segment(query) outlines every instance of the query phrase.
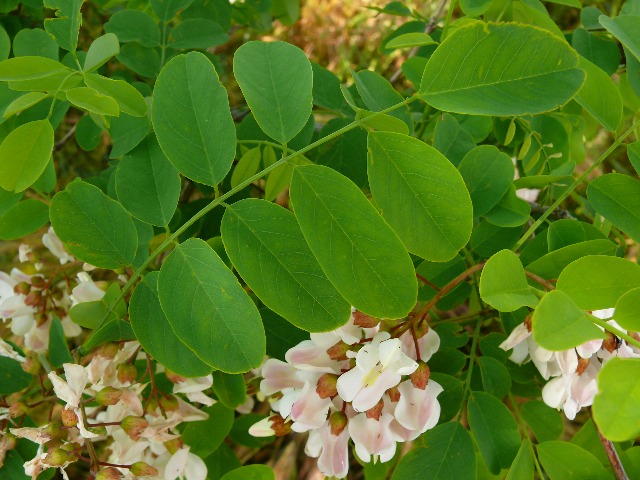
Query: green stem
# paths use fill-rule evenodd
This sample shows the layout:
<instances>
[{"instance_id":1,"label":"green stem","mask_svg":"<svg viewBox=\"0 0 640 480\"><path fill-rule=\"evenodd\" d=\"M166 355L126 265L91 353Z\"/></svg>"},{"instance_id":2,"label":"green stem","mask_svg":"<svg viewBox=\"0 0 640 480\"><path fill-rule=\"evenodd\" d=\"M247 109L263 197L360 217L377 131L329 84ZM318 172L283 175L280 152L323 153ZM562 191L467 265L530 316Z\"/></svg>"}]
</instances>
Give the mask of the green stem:
<instances>
[{"instance_id":1,"label":"green stem","mask_svg":"<svg viewBox=\"0 0 640 480\"><path fill-rule=\"evenodd\" d=\"M572 185L567 188L558 198L538 219L523 235L512 249L513 251L517 251L524 243L537 229L555 209L559 207L562 202L580 185L586 180L593 170L597 168L614 150L620 146L625 138L634 131L634 130L640 123L639 119L613 143L593 164L574 181Z\"/></svg>"},{"instance_id":2,"label":"green stem","mask_svg":"<svg viewBox=\"0 0 640 480\"><path fill-rule=\"evenodd\" d=\"M122 289L120 295L110 304L98 325L94 330L98 330L105 322L113 310L124 297L136 281L151 263L159 255L177 239L180 235L201 218L225 200L266 175L288 161L305 153L367 122L373 117L387 113L417 100L417 96L411 96L403 101L379 112L374 113L364 119L356 120L342 128L291 154L284 156L273 164L245 180L229 191L217 197L204 207L166 238L160 246L154 250L138 269L134 272Z\"/></svg>"},{"instance_id":3,"label":"green stem","mask_svg":"<svg viewBox=\"0 0 640 480\"><path fill-rule=\"evenodd\" d=\"M450 3L445 20L441 36L441 42L445 40L452 18L457 2L457 0L451 0Z\"/></svg>"},{"instance_id":4,"label":"green stem","mask_svg":"<svg viewBox=\"0 0 640 480\"><path fill-rule=\"evenodd\" d=\"M161 49L160 68L164 67L165 62L166 50L166 36L167 22L163 22L162 34L161 45Z\"/></svg>"},{"instance_id":5,"label":"green stem","mask_svg":"<svg viewBox=\"0 0 640 480\"><path fill-rule=\"evenodd\" d=\"M471 349L469 355L469 365L466 378L465 383L460 410L456 416L456 418L460 416L465 407L467 396L469 394L470 386L475 360L477 346L479 338L480 329L481 329L482 318L479 318L476 324L472 341Z\"/></svg>"},{"instance_id":6,"label":"green stem","mask_svg":"<svg viewBox=\"0 0 640 480\"><path fill-rule=\"evenodd\" d=\"M47 117L47 121L51 118L57 98L57 96L66 82L69 78L77 73L78 72L72 72L64 78L57 89L53 95L52 100L52 101Z\"/></svg>"},{"instance_id":7,"label":"green stem","mask_svg":"<svg viewBox=\"0 0 640 480\"><path fill-rule=\"evenodd\" d=\"M237 144L243 144L262 145L266 145L291 153L295 153L295 150L288 148L283 147L283 145L274 142L263 140L237 140Z\"/></svg>"},{"instance_id":8,"label":"green stem","mask_svg":"<svg viewBox=\"0 0 640 480\"><path fill-rule=\"evenodd\" d=\"M509 399L514 411L516 419L522 429L523 433L527 432L528 428L523 416L517 403L512 393L510 391L508 394ZM528 443L531 454L535 464L536 469L541 480L545 478L542 472L542 469L532 444L528 437L525 441Z\"/></svg>"},{"instance_id":9,"label":"green stem","mask_svg":"<svg viewBox=\"0 0 640 480\"><path fill-rule=\"evenodd\" d=\"M635 347L640 348L640 342L635 339L626 333L607 323L606 321L592 315L590 315L590 320L594 323L602 327L606 330L620 338L625 340L628 343L635 346Z\"/></svg>"}]
</instances>

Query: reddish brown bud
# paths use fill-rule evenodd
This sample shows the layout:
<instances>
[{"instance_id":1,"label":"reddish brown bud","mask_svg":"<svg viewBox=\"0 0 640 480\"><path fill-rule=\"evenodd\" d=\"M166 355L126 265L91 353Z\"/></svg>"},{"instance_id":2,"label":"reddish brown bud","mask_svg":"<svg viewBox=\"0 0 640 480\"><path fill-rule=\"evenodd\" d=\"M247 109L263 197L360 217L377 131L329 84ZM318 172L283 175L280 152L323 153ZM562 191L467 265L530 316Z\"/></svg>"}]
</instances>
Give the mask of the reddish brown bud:
<instances>
[{"instance_id":1,"label":"reddish brown bud","mask_svg":"<svg viewBox=\"0 0 640 480\"><path fill-rule=\"evenodd\" d=\"M348 423L348 419L345 413L340 411L336 411L330 416L329 420L329 424L331 429L331 433L336 436L340 435L344 430Z\"/></svg>"},{"instance_id":2,"label":"reddish brown bud","mask_svg":"<svg viewBox=\"0 0 640 480\"><path fill-rule=\"evenodd\" d=\"M398 402L401 396L400 392L397 387L393 387L389 389L386 392L389 397L391 402Z\"/></svg>"},{"instance_id":3,"label":"reddish brown bud","mask_svg":"<svg viewBox=\"0 0 640 480\"><path fill-rule=\"evenodd\" d=\"M590 360L585 358L583 358L578 355L578 364L576 370L576 374L580 375L585 371L590 362Z\"/></svg>"},{"instance_id":4,"label":"reddish brown bud","mask_svg":"<svg viewBox=\"0 0 640 480\"><path fill-rule=\"evenodd\" d=\"M42 302L43 298L41 292L36 290L32 290L26 297L24 301L25 305L34 307L39 306Z\"/></svg>"},{"instance_id":5,"label":"reddish brown bud","mask_svg":"<svg viewBox=\"0 0 640 480\"><path fill-rule=\"evenodd\" d=\"M124 477L120 471L113 467L108 467L103 469L95 476L95 480L119 480Z\"/></svg>"},{"instance_id":6,"label":"reddish brown bud","mask_svg":"<svg viewBox=\"0 0 640 480\"><path fill-rule=\"evenodd\" d=\"M130 468L131 473L136 476L158 476L158 470L154 467L144 462L137 462L132 464Z\"/></svg>"},{"instance_id":7,"label":"reddish brown bud","mask_svg":"<svg viewBox=\"0 0 640 480\"><path fill-rule=\"evenodd\" d=\"M333 374L329 373L324 373L318 380L316 391L320 398L331 398L337 395L337 385L338 375Z\"/></svg>"},{"instance_id":8,"label":"reddish brown bud","mask_svg":"<svg viewBox=\"0 0 640 480\"><path fill-rule=\"evenodd\" d=\"M173 439L166 442L164 442L164 445L167 449L172 455L182 448L183 448L184 444L180 436L177 438Z\"/></svg>"},{"instance_id":9,"label":"reddish brown bud","mask_svg":"<svg viewBox=\"0 0 640 480\"><path fill-rule=\"evenodd\" d=\"M606 331L605 332L606 337L601 346L609 352L612 353L619 347L620 343L620 339L610 332Z\"/></svg>"},{"instance_id":10,"label":"reddish brown bud","mask_svg":"<svg viewBox=\"0 0 640 480\"><path fill-rule=\"evenodd\" d=\"M67 427L72 427L77 425L79 420L77 414L72 410L70 410L64 409L61 414L61 420L63 425Z\"/></svg>"},{"instance_id":11,"label":"reddish brown bud","mask_svg":"<svg viewBox=\"0 0 640 480\"><path fill-rule=\"evenodd\" d=\"M380 321L380 319L371 316L357 310L352 313L354 321L354 325L356 325L365 328L372 328L378 325Z\"/></svg>"},{"instance_id":12,"label":"reddish brown bud","mask_svg":"<svg viewBox=\"0 0 640 480\"><path fill-rule=\"evenodd\" d=\"M282 416L275 414L268 419L271 421L271 427L274 432L276 436L285 436L291 432L291 426L292 422L290 421L285 422Z\"/></svg>"},{"instance_id":13,"label":"reddish brown bud","mask_svg":"<svg viewBox=\"0 0 640 480\"><path fill-rule=\"evenodd\" d=\"M528 331L528 332L532 332L532 317L531 315L527 315L524 320L524 323Z\"/></svg>"},{"instance_id":14,"label":"reddish brown bud","mask_svg":"<svg viewBox=\"0 0 640 480\"><path fill-rule=\"evenodd\" d=\"M340 341L334 345L328 349L327 348L327 353L332 360L346 360L349 358L345 355L350 349L349 345L342 341Z\"/></svg>"},{"instance_id":15,"label":"reddish brown bud","mask_svg":"<svg viewBox=\"0 0 640 480\"><path fill-rule=\"evenodd\" d=\"M172 382L173 383L180 383L186 381L186 378L168 369L165 369L165 374L168 380Z\"/></svg>"},{"instance_id":16,"label":"reddish brown bud","mask_svg":"<svg viewBox=\"0 0 640 480\"><path fill-rule=\"evenodd\" d=\"M628 331L628 335L634 339L635 340L640 342L640 335L638 332Z\"/></svg>"},{"instance_id":17,"label":"reddish brown bud","mask_svg":"<svg viewBox=\"0 0 640 480\"><path fill-rule=\"evenodd\" d=\"M10 405L8 414L10 419L11 418L16 418L26 414L28 409L26 405L21 402L17 402Z\"/></svg>"},{"instance_id":18,"label":"reddish brown bud","mask_svg":"<svg viewBox=\"0 0 640 480\"><path fill-rule=\"evenodd\" d=\"M384 406L384 402L381 398L378 403L373 407L370 409L366 411L366 417L372 419L379 420L383 410Z\"/></svg>"},{"instance_id":19,"label":"reddish brown bud","mask_svg":"<svg viewBox=\"0 0 640 480\"><path fill-rule=\"evenodd\" d=\"M172 395L168 395L160 398L159 403L161 407L164 411L175 411L179 409L179 405L178 401L176 397Z\"/></svg>"},{"instance_id":20,"label":"reddish brown bud","mask_svg":"<svg viewBox=\"0 0 640 480\"><path fill-rule=\"evenodd\" d=\"M31 287L27 282L20 282L14 286L14 291L16 294L20 294L27 295L30 293Z\"/></svg>"},{"instance_id":21,"label":"reddish brown bud","mask_svg":"<svg viewBox=\"0 0 640 480\"><path fill-rule=\"evenodd\" d=\"M31 285L37 288L41 288L45 286L45 282L44 278L38 275L35 275L31 277L30 281Z\"/></svg>"},{"instance_id":22,"label":"reddish brown bud","mask_svg":"<svg viewBox=\"0 0 640 480\"><path fill-rule=\"evenodd\" d=\"M418 368L410 375L410 379L414 387L420 389L426 389L430 376L430 370L428 366L425 362L421 361L418 364Z\"/></svg>"},{"instance_id":23,"label":"reddish brown bud","mask_svg":"<svg viewBox=\"0 0 640 480\"><path fill-rule=\"evenodd\" d=\"M49 320L49 315L43 312L38 312L40 313L35 314L36 326L41 327L46 324Z\"/></svg>"},{"instance_id":24,"label":"reddish brown bud","mask_svg":"<svg viewBox=\"0 0 640 480\"><path fill-rule=\"evenodd\" d=\"M95 395L95 401L100 405L106 406L115 405L120 399L122 395L122 391L108 385Z\"/></svg>"},{"instance_id":25,"label":"reddish brown bud","mask_svg":"<svg viewBox=\"0 0 640 480\"><path fill-rule=\"evenodd\" d=\"M61 319L67 316L67 312L64 308L57 306L54 308L54 312L56 316L60 319Z\"/></svg>"},{"instance_id":26,"label":"reddish brown bud","mask_svg":"<svg viewBox=\"0 0 640 480\"><path fill-rule=\"evenodd\" d=\"M128 383L131 384L135 383L137 376L137 370L134 364L128 363L124 363L117 366L117 377L119 381L124 384Z\"/></svg>"},{"instance_id":27,"label":"reddish brown bud","mask_svg":"<svg viewBox=\"0 0 640 480\"><path fill-rule=\"evenodd\" d=\"M120 426L131 439L135 441L139 439L142 433L149 425L148 421L142 417L128 416L121 421Z\"/></svg>"},{"instance_id":28,"label":"reddish brown bud","mask_svg":"<svg viewBox=\"0 0 640 480\"><path fill-rule=\"evenodd\" d=\"M71 455L67 452L59 448L54 448L47 453L43 462L53 467L59 467L63 466L72 459Z\"/></svg>"}]
</instances>

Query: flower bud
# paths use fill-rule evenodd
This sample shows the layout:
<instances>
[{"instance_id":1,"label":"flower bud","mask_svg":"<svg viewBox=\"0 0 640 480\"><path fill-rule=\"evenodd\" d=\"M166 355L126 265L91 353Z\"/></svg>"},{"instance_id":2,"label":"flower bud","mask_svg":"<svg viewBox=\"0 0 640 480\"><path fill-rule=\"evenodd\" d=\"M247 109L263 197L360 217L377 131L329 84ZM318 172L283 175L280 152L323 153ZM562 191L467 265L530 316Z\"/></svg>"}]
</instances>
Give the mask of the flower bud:
<instances>
[{"instance_id":1,"label":"flower bud","mask_svg":"<svg viewBox=\"0 0 640 480\"><path fill-rule=\"evenodd\" d=\"M42 302L42 295L40 291L36 290L32 290L26 297L24 301L25 305L33 307L39 306Z\"/></svg>"},{"instance_id":2,"label":"flower bud","mask_svg":"<svg viewBox=\"0 0 640 480\"><path fill-rule=\"evenodd\" d=\"M528 331L528 332L532 332L532 317L531 315L527 315L524 320L524 323Z\"/></svg>"},{"instance_id":3,"label":"flower bud","mask_svg":"<svg viewBox=\"0 0 640 480\"><path fill-rule=\"evenodd\" d=\"M56 316L60 319L66 317L68 312L63 308L58 306L57 305L54 309L54 312Z\"/></svg>"},{"instance_id":4,"label":"flower bud","mask_svg":"<svg viewBox=\"0 0 640 480\"><path fill-rule=\"evenodd\" d=\"M393 387L389 389L386 392L389 397L391 402L397 402L399 401L401 396L400 392L397 387Z\"/></svg>"},{"instance_id":5,"label":"flower bud","mask_svg":"<svg viewBox=\"0 0 640 480\"><path fill-rule=\"evenodd\" d=\"M333 374L329 373L325 373L318 379L316 391L320 398L332 398L338 394L337 389L337 385L338 375Z\"/></svg>"},{"instance_id":6,"label":"flower bud","mask_svg":"<svg viewBox=\"0 0 640 480\"><path fill-rule=\"evenodd\" d=\"M77 414L72 410L64 409L61 414L61 420L63 425L67 427L73 427L77 425L79 420Z\"/></svg>"},{"instance_id":7,"label":"flower bud","mask_svg":"<svg viewBox=\"0 0 640 480\"><path fill-rule=\"evenodd\" d=\"M14 435L7 431L0 439L0 451L7 451L11 450L15 448L17 444L17 439Z\"/></svg>"},{"instance_id":8,"label":"flower bud","mask_svg":"<svg viewBox=\"0 0 640 480\"><path fill-rule=\"evenodd\" d=\"M113 467L108 467L103 469L95 476L95 480L119 480L123 478L122 472Z\"/></svg>"},{"instance_id":9,"label":"flower bud","mask_svg":"<svg viewBox=\"0 0 640 480\"><path fill-rule=\"evenodd\" d=\"M354 325L359 326L363 328L372 328L378 325L380 321L380 319L370 316L362 312L355 310L352 315L354 319Z\"/></svg>"},{"instance_id":10,"label":"flower bud","mask_svg":"<svg viewBox=\"0 0 640 480\"><path fill-rule=\"evenodd\" d=\"M172 382L173 383L180 383L186 381L186 378L168 369L165 369L165 374L168 380Z\"/></svg>"},{"instance_id":11,"label":"flower bud","mask_svg":"<svg viewBox=\"0 0 640 480\"><path fill-rule=\"evenodd\" d=\"M44 430L47 434L51 435L51 438L59 438L65 434L66 434L66 431L62 429L62 423L57 421L53 421L48 424Z\"/></svg>"},{"instance_id":12,"label":"flower bud","mask_svg":"<svg viewBox=\"0 0 640 480\"><path fill-rule=\"evenodd\" d=\"M14 291L16 294L20 294L27 295L30 293L31 287L27 282L20 282L14 286Z\"/></svg>"},{"instance_id":13,"label":"flower bud","mask_svg":"<svg viewBox=\"0 0 640 480\"><path fill-rule=\"evenodd\" d=\"M113 359L119 351L119 346L115 343L108 343L99 347L96 351L95 355L104 357L109 359Z\"/></svg>"},{"instance_id":14,"label":"flower bud","mask_svg":"<svg viewBox=\"0 0 640 480\"><path fill-rule=\"evenodd\" d=\"M67 452L75 452L79 451L83 448L82 447L79 443L73 442L63 444L60 448Z\"/></svg>"},{"instance_id":15,"label":"flower bud","mask_svg":"<svg viewBox=\"0 0 640 480\"><path fill-rule=\"evenodd\" d=\"M426 389L426 387L430 377L430 370L427 364L422 361L418 361L418 367L410 376L410 380L414 387L422 390Z\"/></svg>"},{"instance_id":16,"label":"flower bud","mask_svg":"<svg viewBox=\"0 0 640 480\"><path fill-rule=\"evenodd\" d=\"M130 470L131 473L136 476L158 476L158 470L154 467L144 462L139 461L131 465Z\"/></svg>"},{"instance_id":17,"label":"flower bud","mask_svg":"<svg viewBox=\"0 0 640 480\"><path fill-rule=\"evenodd\" d=\"M121 421L120 426L131 439L135 441L139 439L142 433L149 425L148 421L142 417L128 416Z\"/></svg>"},{"instance_id":18,"label":"flower bud","mask_svg":"<svg viewBox=\"0 0 640 480\"><path fill-rule=\"evenodd\" d=\"M610 332L605 331L606 338L603 342L602 347L610 353L613 353L620 346L621 340L616 336Z\"/></svg>"},{"instance_id":19,"label":"flower bud","mask_svg":"<svg viewBox=\"0 0 640 480\"><path fill-rule=\"evenodd\" d=\"M422 321L422 322L418 322L412 327L415 333L415 335L417 339L421 338L428 333L428 332L430 328L427 321Z\"/></svg>"},{"instance_id":20,"label":"flower bud","mask_svg":"<svg viewBox=\"0 0 640 480\"><path fill-rule=\"evenodd\" d=\"M285 436L291 432L291 427L292 421L285 421L283 417L278 414L276 414L268 418L271 422L271 427L274 432L276 436Z\"/></svg>"},{"instance_id":21,"label":"flower bud","mask_svg":"<svg viewBox=\"0 0 640 480\"><path fill-rule=\"evenodd\" d=\"M49 320L49 315L43 312L40 312L35 314L36 326L41 327L46 324Z\"/></svg>"},{"instance_id":22,"label":"flower bud","mask_svg":"<svg viewBox=\"0 0 640 480\"><path fill-rule=\"evenodd\" d=\"M45 281L43 277L39 275L35 275L31 277L30 281L31 285L37 288L41 288L45 286Z\"/></svg>"},{"instance_id":23,"label":"flower bud","mask_svg":"<svg viewBox=\"0 0 640 480\"><path fill-rule=\"evenodd\" d=\"M379 420L383 410L384 406L384 402L381 398L376 405L370 409L366 411L366 417L372 419Z\"/></svg>"},{"instance_id":24,"label":"flower bud","mask_svg":"<svg viewBox=\"0 0 640 480\"><path fill-rule=\"evenodd\" d=\"M350 346L342 341L340 341L331 347L326 351L329 356L332 360L347 360L346 352L350 350Z\"/></svg>"},{"instance_id":25,"label":"flower bud","mask_svg":"<svg viewBox=\"0 0 640 480\"><path fill-rule=\"evenodd\" d=\"M348 419L345 413L340 411L336 411L330 416L329 420L329 424L331 429L331 433L336 436L340 435L344 430L348 423Z\"/></svg>"},{"instance_id":26,"label":"flower bud","mask_svg":"<svg viewBox=\"0 0 640 480\"><path fill-rule=\"evenodd\" d=\"M120 399L122 395L122 391L108 385L95 395L95 401L100 405L106 406L115 405Z\"/></svg>"},{"instance_id":27,"label":"flower bud","mask_svg":"<svg viewBox=\"0 0 640 480\"><path fill-rule=\"evenodd\" d=\"M59 467L63 466L70 461L73 457L69 453L65 451L60 448L54 448L47 453L43 462L53 467Z\"/></svg>"},{"instance_id":28,"label":"flower bud","mask_svg":"<svg viewBox=\"0 0 640 480\"><path fill-rule=\"evenodd\" d=\"M37 355L33 353L26 354L26 360L21 363L22 370L32 375L36 375L39 373L41 366L40 360L38 359Z\"/></svg>"},{"instance_id":29,"label":"flower bud","mask_svg":"<svg viewBox=\"0 0 640 480\"><path fill-rule=\"evenodd\" d=\"M178 401L176 397L172 395L162 396L159 400L159 404L161 408L165 411L175 411L179 409L179 405Z\"/></svg>"},{"instance_id":30,"label":"flower bud","mask_svg":"<svg viewBox=\"0 0 640 480\"><path fill-rule=\"evenodd\" d=\"M28 409L28 408L24 403L20 402L17 402L10 405L8 414L10 419L11 418L16 418L26 414Z\"/></svg>"},{"instance_id":31,"label":"flower bud","mask_svg":"<svg viewBox=\"0 0 640 480\"><path fill-rule=\"evenodd\" d=\"M120 383L125 384L131 384L135 383L137 376L137 370L134 364L128 363L124 363L117 366L117 377Z\"/></svg>"},{"instance_id":32,"label":"flower bud","mask_svg":"<svg viewBox=\"0 0 640 480\"><path fill-rule=\"evenodd\" d=\"M181 437L179 437L168 441L164 443L165 449L166 447L169 452L169 453L173 455L174 454L184 446L184 444Z\"/></svg>"}]
</instances>

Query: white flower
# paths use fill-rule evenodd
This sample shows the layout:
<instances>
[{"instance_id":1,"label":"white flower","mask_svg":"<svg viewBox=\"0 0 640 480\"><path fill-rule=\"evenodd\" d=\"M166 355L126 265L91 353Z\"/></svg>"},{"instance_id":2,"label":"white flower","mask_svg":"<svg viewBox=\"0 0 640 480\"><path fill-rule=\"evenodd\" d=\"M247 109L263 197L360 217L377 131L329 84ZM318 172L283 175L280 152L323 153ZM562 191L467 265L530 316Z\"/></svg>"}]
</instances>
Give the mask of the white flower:
<instances>
[{"instance_id":1,"label":"white flower","mask_svg":"<svg viewBox=\"0 0 640 480\"><path fill-rule=\"evenodd\" d=\"M11 358L20 362L24 362L25 358L17 353L11 345L6 342L0 338L0 356Z\"/></svg>"},{"instance_id":2,"label":"white flower","mask_svg":"<svg viewBox=\"0 0 640 480\"><path fill-rule=\"evenodd\" d=\"M379 419L368 418L363 412L359 414L349 420L348 427L349 433L354 442L357 455L363 462L370 462L373 455L374 464L378 458L383 462L389 461L395 455L396 447L396 441L393 436L390 425L394 418L390 413L383 412Z\"/></svg>"},{"instance_id":3,"label":"white flower","mask_svg":"<svg viewBox=\"0 0 640 480\"><path fill-rule=\"evenodd\" d=\"M207 406L213 405L216 401L203 393L203 391L211 387L213 383L213 379L212 375L207 375L209 376L194 378L188 378L181 382L174 384L173 393L185 393L188 399L193 402L197 402Z\"/></svg>"},{"instance_id":4,"label":"white flower","mask_svg":"<svg viewBox=\"0 0 640 480\"><path fill-rule=\"evenodd\" d=\"M59 259L60 263L64 265L69 262L73 262L75 258L67 252L63 244L58 237L54 231L52 227L50 227L47 233L44 234L42 238L42 242L47 249L55 256Z\"/></svg>"},{"instance_id":5,"label":"white flower","mask_svg":"<svg viewBox=\"0 0 640 480\"><path fill-rule=\"evenodd\" d=\"M338 436L331 434L331 427L327 421L319 429L311 430L305 448L305 453L309 456L318 458L318 468L324 475L339 478L343 478L347 476L349 464L348 457L349 441L350 435L346 427Z\"/></svg>"},{"instance_id":6,"label":"white flower","mask_svg":"<svg viewBox=\"0 0 640 480\"><path fill-rule=\"evenodd\" d=\"M388 332L381 332L376 335L371 342L362 347L356 355L356 367L341 375L337 383L338 392L343 401L352 402L353 409L360 413L375 406L382 397L386 390L395 386L400 382L401 376L413 373L417 369L418 364L402 352L402 347L400 339L390 339Z\"/></svg>"},{"instance_id":7,"label":"white flower","mask_svg":"<svg viewBox=\"0 0 640 480\"><path fill-rule=\"evenodd\" d=\"M269 437L275 435L275 431L271 427L272 423L271 416L268 416L256 423L251 426L248 431L252 436L259 437Z\"/></svg>"},{"instance_id":8,"label":"white flower","mask_svg":"<svg viewBox=\"0 0 640 480\"><path fill-rule=\"evenodd\" d=\"M105 292L99 288L91 278L88 273L84 272L77 273L78 285L74 287L70 296L73 305L86 302L99 301L105 296Z\"/></svg>"},{"instance_id":9,"label":"white flower","mask_svg":"<svg viewBox=\"0 0 640 480\"><path fill-rule=\"evenodd\" d=\"M189 451L189 447L184 447L179 450L170 458L165 467L164 476L164 480L173 480L177 479L186 480L205 480L207 476L207 468L203 460Z\"/></svg>"},{"instance_id":10,"label":"white flower","mask_svg":"<svg viewBox=\"0 0 640 480\"><path fill-rule=\"evenodd\" d=\"M442 386L433 380L429 380L425 389L415 388L410 380L406 380L399 385L400 398L395 409L394 415L399 424L405 428L416 432L416 437L420 434L434 427L437 423L439 419L441 409L437 397L443 390Z\"/></svg>"}]
</instances>

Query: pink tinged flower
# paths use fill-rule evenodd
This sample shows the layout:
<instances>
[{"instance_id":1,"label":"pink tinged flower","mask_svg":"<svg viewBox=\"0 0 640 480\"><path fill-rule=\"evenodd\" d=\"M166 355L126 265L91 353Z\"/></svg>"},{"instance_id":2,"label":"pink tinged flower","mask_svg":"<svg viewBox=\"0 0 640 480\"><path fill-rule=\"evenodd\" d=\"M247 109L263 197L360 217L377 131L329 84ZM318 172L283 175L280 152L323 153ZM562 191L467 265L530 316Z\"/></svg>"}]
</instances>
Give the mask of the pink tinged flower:
<instances>
[{"instance_id":1,"label":"pink tinged flower","mask_svg":"<svg viewBox=\"0 0 640 480\"><path fill-rule=\"evenodd\" d=\"M288 350L285 356L286 361L297 368L301 370L332 373L340 373L340 364L336 361L331 359L327 353L326 348L317 346L312 340L307 340L300 343L296 346Z\"/></svg>"},{"instance_id":2,"label":"pink tinged flower","mask_svg":"<svg viewBox=\"0 0 640 480\"><path fill-rule=\"evenodd\" d=\"M16 428L11 428L10 431L12 434L19 438L24 438L29 440L40 445L42 445L50 441L54 438L52 434L45 431L47 426L37 428L30 427Z\"/></svg>"},{"instance_id":3,"label":"pink tinged flower","mask_svg":"<svg viewBox=\"0 0 640 480\"><path fill-rule=\"evenodd\" d=\"M330 426L327 423L318 429L310 431L309 438L305 447L305 452L307 455L318 459L318 468L320 472L327 476L339 478L343 478L347 476L349 466L348 457L349 434L346 428L337 436L332 434Z\"/></svg>"},{"instance_id":4,"label":"pink tinged flower","mask_svg":"<svg viewBox=\"0 0 640 480\"><path fill-rule=\"evenodd\" d=\"M287 388L293 388L302 389L304 386L304 381L298 375L298 371L294 366L276 359L269 359L263 364L262 373L263 379L260 384L260 391L266 395L272 395Z\"/></svg>"},{"instance_id":5,"label":"pink tinged flower","mask_svg":"<svg viewBox=\"0 0 640 480\"><path fill-rule=\"evenodd\" d=\"M164 480L205 480L207 476L207 467L203 460L199 457L189 452L189 446L179 450L170 458L165 467L164 476Z\"/></svg>"},{"instance_id":6,"label":"pink tinged flower","mask_svg":"<svg viewBox=\"0 0 640 480\"><path fill-rule=\"evenodd\" d=\"M256 423L251 426L248 430L249 434L255 437L267 437L275 435L275 431L271 428L272 424L271 418L272 417L268 416Z\"/></svg>"},{"instance_id":7,"label":"pink tinged flower","mask_svg":"<svg viewBox=\"0 0 640 480\"><path fill-rule=\"evenodd\" d=\"M427 362L431 357L440 347L440 339L437 333L431 328L429 328L426 334L421 337L417 340L421 360ZM417 359L415 344L413 336L409 330L399 337L402 343L402 352L412 359Z\"/></svg>"},{"instance_id":8,"label":"pink tinged flower","mask_svg":"<svg viewBox=\"0 0 640 480\"><path fill-rule=\"evenodd\" d=\"M22 294L14 294L14 295L3 300L0 306L0 317L5 318L13 318L25 316L31 316L36 310L32 307L25 304L26 296Z\"/></svg>"},{"instance_id":9,"label":"pink tinged flower","mask_svg":"<svg viewBox=\"0 0 640 480\"><path fill-rule=\"evenodd\" d=\"M602 346L603 340L601 339L596 339L587 342L575 348L577 352L580 357L588 359L589 358L600 350Z\"/></svg>"},{"instance_id":10,"label":"pink tinged flower","mask_svg":"<svg viewBox=\"0 0 640 480\"><path fill-rule=\"evenodd\" d=\"M416 388L412 385L411 381L408 380L401 383L398 387L400 394L400 398L394 412L395 417L399 424L408 429L422 433L434 427L437 423L439 419L441 409L437 397L444 389L436 382L430 379L425 390Z\"/></svg>"},{"instance_id":11,"label":"pink tinged flower","mask_svg":"<svg viewBox=\"0 0 640 480\"><path fill-rule=\"evenodd\" d=\"M386 390L395 386L400 382L402 375L408 375L417 369L418 364L402 352L402 345L400 339L388 339L389 334L384 331L375 336L372 342L362 347L356 355L356 366L349 371L341 375L337 383L338 393L344 401L351 402L355 411L360 412L368 410L376 405L382 397Z\"/></svg>"},{"instance_id":12,"label":"pink tinged flower","mask_svg":"<svg viewBox=\"0 0 640 480\"><path fill-rule=\"evenodd\" d=\"M253 396L249 395L247 395L244 403L240 405L235 408L236 412L237 412L241 414L248 414L252 412L255 405L255 400Z\"/></svg>"},{"instance_id":13,"label":"pink tinged flower","mask_svg":"<svg viewBox=\"0 0 640 480\"><path fill-rule=\"evenodd\" d=\"M321 398L315 390L315 383L312 387L310 382L306 382L300 397L292 406L290 416L293 421L291 429L296 432L305 432L309 430L318 428L326 422L329 409L334 403L328 398Z\"/></svg>"},{"instance_id":14,"label":"pink tinged flower","mask_svg":"<svg viewBox=\"0 0 640 480\"><path fill-rule=\"evenodd\" d=\"M362 337L362 328L354 324L353 312L346 324L332 331L324 333L311 333L310 336L312 342L318 346L326 349L341 341L349 345L352 345L358 342Z\"/></svg>"},{"instance_id":15,"label":"pink tinged flower","mask_svg":"<svg viewBox=\"0 0 640 480\"><path fill-rule=\"evenodd\" d=\"M105 292L99 288L91 278L88 273L80 272L77 276L79 283L76 287L74 287L70 296L73 306L74 304L101 300L104 296Z\"/></svg>"},{"instance_id":16,"label":"pink tinged flower","mask_svg":"<svg viewBox=\"0 0 640 480\"><path fill-rule=\"evenodd\" d=\"M44 353L48 350L49 344L49 333L51 322L50 320L39 326L34 322L31 329L24 335L25 339L25 346L30 350L39 353Z\"/></svg>"},{"instance_id":17,"label":"pink tinged flower","mask_svg":"<svg viewBox=\"0 0 640 480\"><path fill-rule=\"evenodd\" d=\"M356 453L361 460L365 462L370 462L373 455L374 464L379 457L380 461L385 462L390 460L394 456L396 449L396 442L390 429L390 425L394 418L390 413L383 413L379 420L368 418L363 412L350 419L348 426L349 433L354 442Z\"/></svg>"},{"instance_id":18,"label":"pink tinged flower","mask_svg":"<svg viewBox=\"0 0 640 480\"><path fill-rule=\"evenodd\" d=\"M50 227L47 233L43 234L42 241L43 245L55 256L60 260L60 264L65 264L69 262L73 262L75 258L67 252L63 244L55 233L52 227Z\"/></svg>"}]
</instances>

